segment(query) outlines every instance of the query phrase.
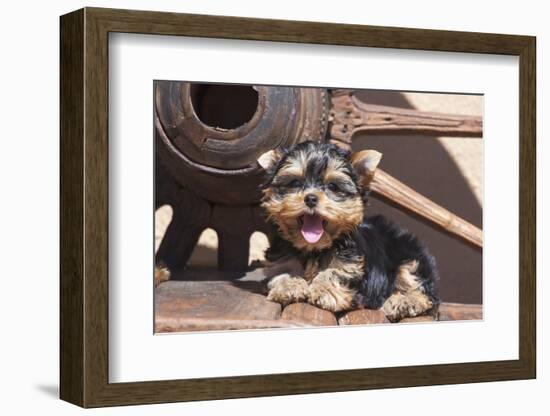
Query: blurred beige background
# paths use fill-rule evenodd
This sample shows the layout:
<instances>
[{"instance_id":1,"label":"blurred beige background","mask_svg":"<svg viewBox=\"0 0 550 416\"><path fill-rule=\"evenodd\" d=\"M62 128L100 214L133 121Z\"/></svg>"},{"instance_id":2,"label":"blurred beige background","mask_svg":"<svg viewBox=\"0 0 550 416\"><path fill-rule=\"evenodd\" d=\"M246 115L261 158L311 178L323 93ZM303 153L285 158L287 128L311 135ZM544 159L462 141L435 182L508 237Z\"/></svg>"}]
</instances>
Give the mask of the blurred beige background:
<instances>
[{"instance_id":1,"label":"blurred beige background","mask_svg":"<svg viewBox=\"0 0 550 416\"><path fill-rule=\"evenodd\" d=\"M481 228L482 224L483 189L483 139L454 137L370 135L358 134L354 137L353 150L376 149L384 155L380 166L389 173L417 191L454 213ZM402 212L371 198L367 209L369 214L383 214L420 237L427 245L436 258L441 277L439 286L442 299L447 302L482 303L482 256L480 252L410 217ZM364 90L355 93L361 100L367 103L459 115L483 115L483 97L476 95L409 93ZM217 257L217 235L209 228L202 235L188 265L202 267L216 267ZM155 239L157 248L171 219L171 208L162 206L155 214ZM269 244L264 234L256 232L251 237L250 261L264 259L263 253Z\"/></svg>"}]
</instances>

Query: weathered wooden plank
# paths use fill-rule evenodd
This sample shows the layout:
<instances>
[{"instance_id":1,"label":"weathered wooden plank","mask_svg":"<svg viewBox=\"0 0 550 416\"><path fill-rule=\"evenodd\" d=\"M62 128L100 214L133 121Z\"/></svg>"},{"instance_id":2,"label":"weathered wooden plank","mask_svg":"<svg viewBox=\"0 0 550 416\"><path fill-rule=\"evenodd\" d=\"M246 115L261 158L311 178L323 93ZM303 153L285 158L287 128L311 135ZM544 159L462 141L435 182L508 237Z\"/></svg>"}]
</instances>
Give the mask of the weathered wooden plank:
<instances>
[{"instance_id":1,"label":"weathered wooden plank","mask_svg":"<svg viewBox=\"0 0 550 416\"><path fill-rule=\"evenodd\" d=\"M155 332L177 332L199 330L214 330L256 328L265 325L269 327L275 326L272 321L279 319L281 315L281 306L277 303L268 301L265 296L258 294L237 282L221 281L171 281L160 284L155 291ZM276 326L286 326L285 322Z\"/></svg>"},{"instance_id":2,"label":"weathered wooden plank","mask_svg":"<svg viewBox=\"0 0 550 416\"><path fill-rule=\"evenodd\" d=\"M333 313L306 303L295 303L289 305L284 308L281 318L291 322L299 322L309 326L336 326L338 323Z\"/></svg>"},{"instance_id":3,"label":"weathered wooden plank","mask_svg":"<svg viewBox=\"0 0 550 416\"><path fill-rule=\"evenodd\" d=\"M199 271L186 275L198 277L199 280L172 281L161 283L155 290L155 329L156 333L245 329L278 328L291 328L316 326L361 325L389 323L382 310L357 309L337 316L330 312L306 303L291 304L282 309L279 304L267 300L262 290L261 273L250 272L240 280L203 280L205 271ZM403 319L402 323L417 322L482 319L482 306L450 303L442 303L438 316L422 316ZM214 278L218 277L219 271L213 270Z\"/></svg>"},{"instance_id":4,"label":"weathered wooden plank","mask_svg":"<svg viewBox=\"0 0 550 416\"><path fill-rule=\"evenodd\" d=\"M433 322L437 319L433 316L429 315L422 315L424 316L411 317L402 319L399 323L420 323L429 322Z\"/></svg>"},{"instance_id":5,"label":"weathered wooden plank","mask_svg":"<svg viewBox=\"0 0 550 416\"><path fill-rule=\"evenodd\" d=\"M354 311L347 312L347 313L340 317L338 321L340 325L353 325L374 324L389 323L389 321L384 314L382 310L359 309Z\"/></svg>"},{"instance_id":6,"label":"weathered wooden plank","mask_svg":"<svg viewBox=\"0 0 550 416\"><path fill-rule=\"evenodd\" d=\"M438 320L441 321L468 320L479 320L483 319L483 310L482 305L470 304L446 303L442 303L440 306L438 316Z\"/></svg>"}]
</instances>

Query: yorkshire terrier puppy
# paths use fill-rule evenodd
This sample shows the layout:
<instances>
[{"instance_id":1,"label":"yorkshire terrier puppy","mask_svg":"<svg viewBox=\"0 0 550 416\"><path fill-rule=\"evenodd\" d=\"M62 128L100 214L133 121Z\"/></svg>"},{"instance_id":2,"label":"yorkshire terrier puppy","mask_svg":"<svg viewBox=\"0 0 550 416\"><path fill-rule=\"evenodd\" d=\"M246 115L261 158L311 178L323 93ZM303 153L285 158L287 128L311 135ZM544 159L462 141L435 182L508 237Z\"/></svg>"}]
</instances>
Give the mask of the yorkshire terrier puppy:
<instances>
[{"instance_id":1,"label":"yorkshire terrier puppy","mask_svg":"<svg viewBox=\"0 0 550 416\"><path fill-rule=\"evenodd\" d=\"M276 232L266 253L266 282L268 299L285 305L296 302L305 302L333 312L339 312L362 307L373 309L382 308L389 320L395 322L407 317L436 313L439 303L436 291L437 272L434 259L416 237L392 224L381 216L366 217L364 212L367 194L367 186L381 155L373 151L362 152L352 159L351 154L331 144L308 141L299 144L288 150L278 151L262 161L268 173L262 204Z\"/></svg>"}]
</instances>

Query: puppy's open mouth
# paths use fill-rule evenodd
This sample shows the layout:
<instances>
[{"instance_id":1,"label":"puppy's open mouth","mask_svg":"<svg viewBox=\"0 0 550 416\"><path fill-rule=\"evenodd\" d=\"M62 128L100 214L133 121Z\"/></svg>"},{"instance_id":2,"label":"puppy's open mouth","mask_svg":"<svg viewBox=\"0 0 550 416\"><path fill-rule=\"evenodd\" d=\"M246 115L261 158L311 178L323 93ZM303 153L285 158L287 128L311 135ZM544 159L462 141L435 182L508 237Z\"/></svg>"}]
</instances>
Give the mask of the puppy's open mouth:
<instances>
[{"instance_id":1,"label":"puppy's open mouth","mask_svg":"<svg viewBox=\"0 0 550 416\"><path fill-rule=\"evenodd\" d=\"M326 221L322 220L324 219L318 215L314 214L306 214L298 218L298 220L301 226L301 232L304 238L308 243L313 244L317 243L321 238L324 232L324 225L326 225Z\"/></svg>"}]
</instances>

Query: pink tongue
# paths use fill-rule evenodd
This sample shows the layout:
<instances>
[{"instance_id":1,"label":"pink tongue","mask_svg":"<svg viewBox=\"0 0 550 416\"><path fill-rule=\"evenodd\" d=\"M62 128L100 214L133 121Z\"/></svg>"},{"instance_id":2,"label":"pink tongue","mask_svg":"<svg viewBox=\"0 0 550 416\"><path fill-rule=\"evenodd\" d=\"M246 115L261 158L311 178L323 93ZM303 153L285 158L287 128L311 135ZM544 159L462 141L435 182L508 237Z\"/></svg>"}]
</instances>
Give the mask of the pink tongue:
<instances>
[{"instance_id":1,"label":"pink tongue","mask_svg":"<svg viewBox=\"0 0 550 416\"><path fill-rule=\"evenodd\" d=\"M322 220L319 216L315 215L304 215L303 220L303 225L301 231L303 236L307 242L312 244L318 242L322 236L324 231L323 229Z\"/></svg>"}]
</instances>

